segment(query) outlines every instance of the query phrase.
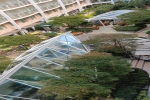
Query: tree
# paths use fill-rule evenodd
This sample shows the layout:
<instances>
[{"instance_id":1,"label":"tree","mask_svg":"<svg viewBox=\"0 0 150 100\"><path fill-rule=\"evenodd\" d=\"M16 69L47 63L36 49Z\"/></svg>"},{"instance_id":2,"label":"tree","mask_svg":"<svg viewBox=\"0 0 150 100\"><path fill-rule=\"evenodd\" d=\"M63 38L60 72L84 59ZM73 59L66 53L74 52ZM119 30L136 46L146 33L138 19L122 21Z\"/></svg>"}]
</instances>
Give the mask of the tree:
<instances>
[{"instance_id":1,"label":"tree","mask_svg":"<svg viewBox=\"0 0 150 100\"><path fill-rule=\"evenodd\" d=\"M93 51L106 52L113 53L111 54L119 56L128 57L132 55L128 54L127 55L128 51L135 50L136 44L135 40L133 38L137 36L134 34L129 34L131 35L127 34L101 34L103 35L99 35L87 41L82 42L88 45L92 45L92 47Z\"/></svg>"},{"instance_id":2,"label":"tree","mask_svg":"<svg viewBox=\"0 0 150 100\"><path fill-rule=\"evenodd\" d=\"M129 67L130 65L127 61L122 58L118 57L114 57L107 53L92 53L91 51L91 53L84 55L80 57L76 56L77 57L73 58L66 62L65 68L61 70L57 70L55 73L56 75L60 75L61 78L59 79L53 79L43 82L46 85L40 90L40 94L50 98L54 97L55 99L52 100L67 100L66 98L68 98L68 100L89 100L96 98L98 98L98 100L100 100L108 98L111 93L111 90L115 88L116 85L120 78L121 78L128 73L129 73L130 69Z\"/></svg>"},{"instance_id":3,"label":"tree","mask_svg":"<svg viewBox=\"0 0 150 100\"><path fill-rule=\"evenodd\" d=\"M130 0L129 4L136 7L137 8L145 8L145 6L146 0Z\"/></svg>"},{"instance_id":4,"label":"tree","mask_svg":"<svg viewBox=\"0 0 150 100\"><path fill-rule=\"evenodd\" d=\"M55 17L50 23L54 24L52 25L60 26L71 27L75 27L82 23L82 21L83 23L85 19L84 16L78 16L80 15L75 16L71 15L69 16L65 16Z\"/></svg>"}]
</instances>

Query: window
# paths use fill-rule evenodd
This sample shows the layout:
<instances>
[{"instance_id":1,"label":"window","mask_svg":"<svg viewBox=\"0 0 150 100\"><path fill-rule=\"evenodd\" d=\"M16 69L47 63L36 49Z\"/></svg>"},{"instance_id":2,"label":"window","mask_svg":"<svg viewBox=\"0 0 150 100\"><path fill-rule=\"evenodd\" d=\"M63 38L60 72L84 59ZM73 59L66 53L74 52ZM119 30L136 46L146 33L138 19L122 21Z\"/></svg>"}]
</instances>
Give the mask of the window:
<instances>
[{"instance_id":1,"label":"window","mask_svg":"<svg viewBox=\"0 0 150 100\"><path fill-rule=\"evenodd\" d=\"M45 12L48 14L50 14L50 12L48 11Z\"/></svg>"},{"instance_id":2,"label":"window","mask_svg":"<svg viewBox=\"0 0 150 100\"><path fill-rule=\"evenodd\" d=\"M3 29L7 28L1 25L0 26L0 30L5 30Z\"/></svg>"},{"instance_id":3,"label":"window","mask_svg":"<svg viewBox=\"0 0 150 100\"><path fill-rule=\"evenodd\" d=\"M62 10L62 7L58 8L61 10Z\"/></svg>"},{"instance_id":4,"label":"window","mask_svg":"<svg viewBox=\"0 0 150 100\"><path fill-rule=\"evenodd\" d=\"M15 26L13 24L9 22L10 25L13 26Z\"/></svg>"},{"instance_id":5,"label":"window","mask_svg":"<svg viewBox=\"0 0 150 100\"><path fill-rule=\"evenodd\" d=\"M34 16L30 16L30 17L33 21L35 18Z\"/></svg>"},{"instance_id":6,"label":"window","mask_svg":"<svg viewBox=\"0 0 150 100\"><path fill-rule=\"evenodd\" d=\"M55 9L52 11L56 12L58 10Z\"/></svg>"},{"instance_id":7,"label":"window","mask_svg":"<svg viewBox=\"0 0 150 100\"><path fill-rule=\"evenodd\" d=\"M28 21L24 19L20 19L20 21L24 23Z\"/></svg>"}]
</instances>

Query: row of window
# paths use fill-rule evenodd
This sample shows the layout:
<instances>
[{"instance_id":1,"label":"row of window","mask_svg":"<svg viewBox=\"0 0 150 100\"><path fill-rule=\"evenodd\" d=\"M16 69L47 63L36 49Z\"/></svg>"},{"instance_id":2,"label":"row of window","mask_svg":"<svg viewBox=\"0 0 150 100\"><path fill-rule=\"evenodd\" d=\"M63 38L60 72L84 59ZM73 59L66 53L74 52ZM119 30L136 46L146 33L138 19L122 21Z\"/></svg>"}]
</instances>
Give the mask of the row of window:
<instances>
[{"instance_id":1,"label":"row of window","mask_svg":"<svg viewBox=\"0 0 150 100\"><path fill-rule=\"evenodd\" d=\"M3 30L8 28L3 25L0 25L0 30ZM20 19L20 21L24 23L28 21L27 20L23 18L24 19ZM33 20L37 18L33 15L33 16L28 17ZM9 22L10 25L13 26L15 26L13 24Z\"/></svg>"}]
</instances>

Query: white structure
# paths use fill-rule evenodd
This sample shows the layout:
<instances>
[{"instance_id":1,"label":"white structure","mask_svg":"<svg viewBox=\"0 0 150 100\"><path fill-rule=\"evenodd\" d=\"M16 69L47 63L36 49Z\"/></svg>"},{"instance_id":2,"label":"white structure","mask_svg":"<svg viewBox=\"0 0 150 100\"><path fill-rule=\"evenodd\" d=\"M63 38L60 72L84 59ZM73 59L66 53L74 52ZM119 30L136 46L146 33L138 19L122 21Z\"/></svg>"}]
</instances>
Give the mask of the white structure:
<instances>
[{"instance_id":1,"label":"white structure","mask_svg":"<svg viewBox=\"0 0 150 100\"><path fill-rule=\"evenodd\" d=\"M21 29L25 29L33 26L37 24L42 21L46 21L47 22L49 18L62 15L68 15L68 14L83 10L83 8L89 5L95 4L110 3L114 4L113 1L113 0L77 0L12 0L0 0L0 36L5 35L13 34L13 31L19 31L22 33L24 33L25 32Z\"/></svg>"},{"instance_id":2,"label":"white structure","mask_svg":"<svg viewBox=\"0 0 150 100\"><path fill-rule=\"evenodd\" d=\"M88 22L93 21L100 21L101 24L105 27L105 26L102 22L102 20L115 20L120 19L117 17L123 14L135 11L136 10L115 10L117 11L112 11L101 14L96 16L92 18L86 19Z\"/></svg>"},{"instance_id":3,"label":"white structure","mask_svg":"<svg viewBox=\"0 0 150 100\"><path fill-rule=\"evenodd\" d=\"M35 88L40 89L41 87L40 81L43 80L51 78L60 78L60 77L54 74L53 71L55 69L62 69L64 66L64 62L71 58L71 56L76 55L81 55L85 54L89 52L83 44L81 44L81 42L69 32L67 32L63 34L55 37L51 39L44 41L39 44L28 50L17 58L15 59L14 63L10 65L8 69L4 72L0 78L0 96L3 95L8 95L8 97L15 96L19 95L17 93L12 95L12 94L16 91L11 88L13 84L18 84L18 83L23 85L28 86L31 88Z\"/></svg>"}]
</instances>

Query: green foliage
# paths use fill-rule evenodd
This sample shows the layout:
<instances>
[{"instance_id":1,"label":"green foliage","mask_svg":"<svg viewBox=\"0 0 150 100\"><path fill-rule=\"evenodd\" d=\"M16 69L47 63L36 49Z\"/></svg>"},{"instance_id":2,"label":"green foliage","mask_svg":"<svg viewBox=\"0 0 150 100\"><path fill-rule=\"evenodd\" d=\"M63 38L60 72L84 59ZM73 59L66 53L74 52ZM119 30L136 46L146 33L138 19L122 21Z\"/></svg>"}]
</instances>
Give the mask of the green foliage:
<instances>
[{"instance_id":1,"label":"green foliage","mask_svg":"<svg viewBox=\"0 0 150 100\"><path fill-rule=\"evenodd\" d=\"M113 5L102 5L95 8L95 15L97 15L107 12L111 11L113 7Z\"/></svg>"},{"instance_id":2,"label":"green foliage","mask_svg":"<svg viewBox=\"0 0 150 100\"><path fill-rule=\"evenodd\" d=\"M97 14L95 12L88 14L84 17L88 19L89 18L91 18L95 16Z\"/></svg>"},{"instance_id":3,"label":"green foliage","mask_svg":"<svg viewBox=\"0 0 150 100\"><path fill-rule=\"evenodd\" d=\"M57 36L57 34L55 33L44 33L44 36L53 37Z\"/></svg>"},{"instance_id":4,"label":"green foliage","mask_svg":"<svg viewBox=\"0 0 150 100\"><path fill-rule=\"evenodd\" d=\"M135 42L131 41L133 39L130 39L136 37L136 35L134 34L126 35L128 34L104 34L102 35L98 35L95 37L89 40L83 42L83 43L88 45L92 45L92 48L94 51L107 52L114 54L112 55L127 57L126 51L134 50L136 46ZM126 50L123 48L126 46L130 47L130 50L129 48Z\"/></svg>"},{"instance_id":5,"label":"green foliage","mask_svg":"<svg viewBox=\"0 0 150 100\"><path fill-rule=\"evenodd\" d=\"M119 31L137 31L145 27L146 26L118 26L113 28L116 30Z\"/></svg>"},{"instance_id":6,"label":"green foliage","mask_svg":"<svg viewBox=\"0 0 150 100\"><path fill-rule=\"evenodd\" d=\"M97 97L99 98L102 97L106 98L110 95L111 91L116 85L116 81L118 81L121 77L125 75L130 71L129 64L127 61L119 57L105 56L100 56L96 55L94 56L90 56L90 52L89 54L83 56L78 58L78 57L73 58L66 62L66 68L64 69L55 71L55 72L56 75L60 75L61 78L59 79L54 79L46 81L44 81L45 85L40 91L40 94L49 97L54 97L61 100L66 100L64 99L68 98L76 100L90 100Z\"/></svg>"},{"instance_id":7,"label":"green foliage","mask_svg":"<svg viewBox=\"0 0 150 100\"><path fill-rule=\"evenodd\" d=\"M69 31L76 32L91 32L93 30L90 28L68 28L65 30Z\"/></svg>"},{"instance_id":8,"label":"green foliage","mask_svg":"<svg viewBox=\"0 0 150 100\"><path fill-rule=\"evenodd\" d=\"M134 99L138 93L138 92L140 89L141 88L146 85L148 84L149 80L149 76L147 72L141 69L135 68L130 72L130 73L126 75L122 78L117 86L117 90L116 95L117 98L122 98L122 100L134 100Z\"/></svg>"},{"instance_id":9,"label":"green foliage","mask_svg":"<svg viewBox=\"0 0 150 100\"><path fill-rule=\"evenodd\" d=\"M148 10L138 10L140 11L136 11L121 15L120 17L119 15L119 18L124 19L126 19L126 23L130 25L140 26L146 24L150 23L150 18L149 14L150 16L150 11Z\"/></svg>"},{"instance_id":10,"label":"green foliage","mask_svg":"<svg viewBox=\"0 0 150 100\"><path fill-rule=\"evenodd\" d=\"M134 6L136 8L145 8L145 5L146 1L144 0L130 0L129 4L132 6Z\"/></svg>"},{"instance_id":11,"label":"green foliage","mask_svg":"<svg viewBox=\"0 0 150 100\"><path fill-rule=\"evenodd\" d=\"M133 100L133 99L137 94L137 87L135 86L129 86L125 87L121 87L117 92L117 93L116 97L120 99L118 100Z\"/></svg>"},{"instance_id":12,"label":"green foliage","mask_svg":"<svg viewBox=\"0 0 150 100\"><path fill-rule=\"evenodd\" d=\"M43 30L45 29L41 26L43 25L53 25L49 23L41 23L43 24L36 25L35 28L37 30Z\"/></svg>"},{"instance_id":13,"label":"green foliage","mask_svg":"<svg viewBox=\"0 0 150 100\"><path fill-rule=\"evenodd\" d=\"M50 23L54 24L52 25L61 26L72 27L79 26L79 24L80 24L85 20L84 16L78 16L80 15L76 16L71 15L69 16L65 16L57 17L53 18L53 19Z\"/></svg>"},{"instance_id":14,"label":"green foliage","mask_svg":"<svg viewBox=\"0 0 150 100\"><path fill-rule=\"evenodd\" d=\"M138 95L135 100L150 100L150 98L148 96L148 92L145 90L141 90L139 94Z\"/></svg>"},{"instance_id":15,"label":"green foliage","mask_svg":"<svg viewBox=\"0 0 150 100\"><path fill-rule=\"evenodd\" d=\"M0 56L0 73L2 73L11 62L12 61L8 58L4 56Z\"/></svg>"},{"instance_id":16,"label":"green foliage","mask_svg":"<svg viewBox=\"0 0 150 100\"><path fill-rule=\"evenodd\" d=\"M114 5L112 9L115 10L130 9L135 8L134 6L130 5L127 3L122 3Z\"/></svg>"},{"instance_id":17,"label":"green foliage","mask_svg":"<svg viewBox=\"0 0 150 100\"><path fill-rule=\"evenodd\" d=\"M25 44L23 45L28 46L30 45L30 44L39 42L42 40L38 37L33 35L21 35L17 36L8 36L0 37L0 48L6 48L13 47L21 45Z\"/></svg>"},{"instance_id":18,"label":"green foliage","mask_svg":"<svg viewBox=\"0 0 150 100\"><path fill-rule=\"evenodd\" d=\"M146 32L146 34L150 34L150 30Z\"/></svg>"}]
</instances>

